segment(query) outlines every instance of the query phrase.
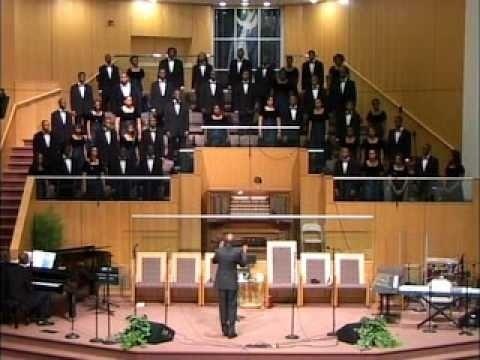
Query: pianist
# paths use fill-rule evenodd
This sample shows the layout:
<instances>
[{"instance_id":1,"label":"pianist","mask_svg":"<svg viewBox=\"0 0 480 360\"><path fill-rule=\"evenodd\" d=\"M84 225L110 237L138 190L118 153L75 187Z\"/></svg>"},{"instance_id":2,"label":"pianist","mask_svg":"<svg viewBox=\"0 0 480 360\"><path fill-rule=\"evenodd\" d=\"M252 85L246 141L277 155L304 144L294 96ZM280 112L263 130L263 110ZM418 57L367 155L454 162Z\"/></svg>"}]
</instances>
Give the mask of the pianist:
<instances>
[{"instance_id":1,"label":"pianist","mask_svg":"<svg viewBox=\"0 0 480 360\"><path fill-rule=\"evenodd\" d=\"M46 292L34 290L32 286L32 271L30 267L28 254L24 253L19 256L18 265L10 267L8 284L9 288L8 292L11 298L19 303L26 315L36 320L39 326L52 325L54 324L48 320L50 315L50 294L46 293Z\"/></svg>"}]
</instances>

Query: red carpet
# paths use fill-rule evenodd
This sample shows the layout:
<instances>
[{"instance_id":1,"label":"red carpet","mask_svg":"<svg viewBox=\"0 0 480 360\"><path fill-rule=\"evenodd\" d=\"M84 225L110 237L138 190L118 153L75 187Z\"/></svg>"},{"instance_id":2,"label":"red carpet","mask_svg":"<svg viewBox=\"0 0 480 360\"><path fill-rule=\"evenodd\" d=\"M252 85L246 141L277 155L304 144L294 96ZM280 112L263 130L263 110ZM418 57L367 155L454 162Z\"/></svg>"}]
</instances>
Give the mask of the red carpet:
<instances>
[{"instance_id":1,"label":"red carpet","mask_svg":"<svg viewBox=\"0 0 480 360\"><path fill-rule=\"evenodd\" d=\"M79 306L79 314L75 326L80 339L67 341L64 337L69 330L70 324L66 319L55 318L55 326L50 328L60 331L56 334L41 333L42 328L35 325L21 326L16 330L11 326L2 326L2 352L6 358L31 358L110 359L137 358L142 360L159 357L163 359L191 359L194 354L196 359L232 359L277 358L286 359L297 358L308 359L322 355L322 358L349 358L357 355L362 358L375 357L406 359L411 358L474 358L480 356L478 330L470 337L458 335L458 330L446 323L440 323L436 334L428 334L416 329L416 323L422 320L425 313L404 312L399 324L391 326L391 331L402 341L402 346L398 349L361 351L358 347L338 342L334 339L326 337L326 333L331 329L331 309L326 306L305 306L296 311L295 332L300 336L299 340L290 341L285 339L290 330L290 307L286 305L278 305L271 309L260 310L252 309L239 309L239 314L242 318L238 326L238 337L232 340L226 339L220 335L217 306L213 305L201 307L191 304L175 304L169 307L168 323L176 332L175 340L170 343L137 348L131 353L121 352L119 346L93 345L89 341L95 334L95 320L94 311L90 311L83 305ZM343 306L337 309L337 329L347 323L358 321L363 316L370 315L374 311L363 307ZM119 300L120 307L115 309L115 314L112 318L112 333L117 333L123 329L126 323L125 317L132 312L131 305L124 300ZM139 314L146 313L151 321L164 322L164 307L160 304L150 304L143 308L139 308ZM99 319L100 325L100 337L106 337L107 321L106 314L101 314ZM272 348L263 349L246 347L250 344L266 343ZM48 348L48 357L39 356ZM456 352L457 356L447 357L451 352Z\"/></svg>"}]
</instances>

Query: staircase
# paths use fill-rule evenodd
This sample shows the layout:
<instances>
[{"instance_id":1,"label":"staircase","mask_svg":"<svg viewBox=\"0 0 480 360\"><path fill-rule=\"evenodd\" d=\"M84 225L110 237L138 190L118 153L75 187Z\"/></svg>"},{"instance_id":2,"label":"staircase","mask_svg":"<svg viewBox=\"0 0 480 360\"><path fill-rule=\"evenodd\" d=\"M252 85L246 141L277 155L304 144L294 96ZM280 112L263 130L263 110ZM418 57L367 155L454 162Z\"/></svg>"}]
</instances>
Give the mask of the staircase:
<instances>
[{"instance_id":1,"label":"staircase","mask_svg":"<svg viewBox=\"0 0 480 360\"><path fill-rule=\"evenodd\" d=\"M18 212L20 205L26 179L33 157L31 140L24 140L24 146L12 148L9 158L7 168L2 174L0 186L0 248L8 248L12 239Z\"/></svg>"}]
</instances>

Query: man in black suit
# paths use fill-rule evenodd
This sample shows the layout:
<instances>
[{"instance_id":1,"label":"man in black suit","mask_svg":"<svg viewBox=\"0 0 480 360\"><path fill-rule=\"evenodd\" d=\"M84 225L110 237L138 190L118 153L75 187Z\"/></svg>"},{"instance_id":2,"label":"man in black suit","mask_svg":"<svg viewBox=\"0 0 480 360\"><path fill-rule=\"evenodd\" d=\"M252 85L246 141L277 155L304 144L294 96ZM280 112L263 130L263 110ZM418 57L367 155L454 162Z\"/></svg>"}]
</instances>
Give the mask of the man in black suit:
<instances>
[{"instance_id":1,"label":"man in black suit","mask_svg":"<svg viewBox=\"0 0 480 360\"><path fill-rule=\"evenodd\" d=\"M214 105L219 105L222 109L224 105L224 91L223 87L220 83L216 81L216 73L212 69L209 80L201 85L197 94L197 108L203 113L204 123L208 122L208 119L212 112Z\"/></svg>"},{"instance_id":2,"label":"man in black suit","mask_svg":"<svg viewBox=\"0 0 480 360\"><path fill-rule=\"evenodd\" d=\"M315 105L316 99L321 98L323 103L325 103L325 99L324 89L320 86L319 79L317 75L313 75L311 79L311 83L303 92L303 105L307 114L311 114Z\"/></svg>"},{"instance_id":3,"label":"man in black suit","mask_svg":"<svg viewBox=\"0 0 480 360\"><path fill-rule=\"evenodd\" d=\"M168 81L172 84L174 89L183 89L184 85L184 73L183 62L177 58L177 49L171 46L167 51L168 57L160 61L159 66L159 74L161 69L165 69L166 73L166 77Z\"/></svg>"},{"instance_id":4,"label":"man in black suit","mask_svg":"<svg viewBox=\"0 0 480 360\"><path fill-rule=\"evenodd\" d=\"M360 176L360 167L355 160L351 158L350 152L347 147L342 147L340 150L340 156L335 165L334 175L339 177ZM335 201L351 201L357 199L359 191L357 181L343 180L337 180L334 185L335 189Z\"/></svg>"},{"instance_id":5,"label":"man in black suit","mask_svg":"<svg viewBox=\"0 0 480 360\"><path fill-rule=\"evenodd\" d=\"M242 74L242 80L234 86L232 93L232 108L234 112L238 115L239 119L239 125L246 126L252 125L253 116L255 109L255 92L254 87L250 79L250 72L246 69Z\"/></svg>"},{"instance_id":6,"label":"man in black suit","mask_svg":"<svg viewBox=\"0 0 480 360\"><path fill-rule=\"evenodd\" d=\"M78 160L72 156L72 146L69 144L67 144L62 154L59 158L56 164L55 169L56 175L63 176L77 176L82 174L82 164L79 164ZM68 180L65 179L57 181L57 186L56 186L58 197L62 199L71 199L75 198L78 193L80 189L80 183L76 180Z\"/></svg>"},{"instance_id":7,"label":"man in black suit","mask_svg":"<svg viewBox=\"0 0 480 360\"><path fill-rule=\"evenodd\" d=\"M302 90L309 89L312 83L312 79L313 75L316 75L318 79L320 87L323 89L324 79L324 66L322 62L316 59L316 54L314 50L308 50L308 60L302 64Z\"/></svg>"},{"instance_id":8,"label":"man in black suit","mask_svg":"<svg viewBox=\"0 0 480 360\"><path fill-rule=\"evenodd\" d=\"M92 87L88 84L85 83L86 79L86 72L78 72L78 82L72 85L70 89L70 102L71 108L73 113L76 118L76 122L79 123L86 124L87 121L94 106L94 100Z\"/></svg>"},{"instance_id":9,"label":"man in black suit","mask_svg":"<svg viewBox=\"0 0 480 360\"><path fill-rule=\"evenodd\" d=\"M189 133L189 108L186 103L181 99L181 90L177 89L173 93L173 99L167 104L165 108L164 125L164 129L170 139L173 143L176 149L178 149L186 144L186 140Z\"/></svg>"},{"instance_id":10,"label":"man in black suit","mask_svg":"<svg viewBox=\"0 0 480 360\"><path fill-rule=\"evenodd\" d=\"M56 162L58 153L60 147L56 138L50 129L50 124L48 120L43 120L41 123L41 130L36 133L33 138L33 154L35 159L39 153L43 155L44 162L49 164L53 164Z\"/></svg>"},{"instance_id":11,"label":"man in black suit","mask_svg":"<svg viewBox=\"0 0 480 360\"><path fill-rule=\"evenodd\" d=\"M19 256L19 261L17 265L9 266L7 276L9 295L12 300L17 301L27 314L27 315L35 317L39 326L53 325L53 323L47 320L50 316L50 296L48 293L34 290L32 284L33 279L28 256L25 252Z\"/></svg>"},{"instance_id":12,"label":"man in black suit","mask_svg":"<svg viewBox=\"0 0 480 360\"><path fill-rule=\"evenodd\" d=\"M140 159L145 157L150 146L152 146L156 155L160 156L162 155L163 139L163 131L157 125L157 120L155 114L151 114L148 124L147 128L143 130L139 146L140 154Z\"/></svg>"},{"instance_id":13,"label":"man in black suit","mask_svg":"<svg viewBox=\"0 0 480 360\"><path fill-rule=\"evenodd\" d=\"M229 85L233 90L236 85L242 81L243 77L243 74L246 70L250 74L252 70L252 64L249 60L244 57L245 53L243 48L239 48L237 51L237 58L232 60L229 67L229 75L228 77Z\"/></svg>"},{"instance_id":14,"label":"man in black suit","mask_svg":"<svg viewBox=\"0 0 480 360\"><path fill-rule=\"evenodd\" d=\"M64 98L60 98L58 102L59 108L51 113L51 123L52 135L55 139L60 151L62 151L66 144L70 142L71 137L73 128L73 117L71 113L66 109L66 102Z\"/></svg>"},{"instance_id":15,"label":"man in black suit","mask_svg":"<svg viewBox=\"0 0 480 360\"><path fill-rule=\"evenodd\" d=\"M358 139L360 135L360 128L362 120L360 114L356 110L353 101L347 101L345 110L340 110L337 112L336 123L336 137L341 143L345 137L347 133L347 128L352 127L355 135Z\"/></svg>"},{"instance_id":16,"label":"man in black suit","mask_svg":"<svg viewBox=\"0 0 480 360\"><path fill-rule=\"evenodd\" d=\"M404 159L410 158L411 154L411 145L412 137L410 131L403 127L403 119L401 115L397 115L394 120L394 128L390 130L388 134L387 145L388 152L391 159L395 157L396 154L401 154Z\"/></svg>"},{"instance_id":17,"label":"man in black suit","mask_svg":"<svg viewBox=\"0 0 480 360\"><path fill-rule=\"evenodd\" d=\"M110 166L108 169L108 175L117 176L133 176L137 175L137 165L134 160L128 157L128 150L122 147L119 152L119 156L115 160L111 162ZM111 180L110 184L112 188L114 197L117 200L130 200L134 198L136 193L136 181L129 179L120 179L118 180Z\"/></svg>"},{"instance_id":18,"label":"man in black suit","mask_svg":"<svg viewBox=\"0 0 480 360\"><path fill-rule=\"evenodd\" d=\"M156 155L153 146L149 146L146 153L145 157L141 159L139 169L139 175L148 177L149 176L163 176L163 159L159 156ZM167 195L168 191L168 184L166 184L160 180L142 180L142 196L143 200L161 200Z\"/></svg>"},{"instance_id":19,"label":"man in black suit","mask_svg":"<svg viewBox=\"0 0 480 360\"><path fill-rule=\"evenodd\" d=\"M422 148L422 158L417 159L416 166L416 176L421 177L439 177L439 162L437 158L432 155L432 148L430 144L426 143ZM418 190L420 201L433 201L435 193L433 188L436 186L437 182L434 180L424 180L418 182Z\"/></svg>"},{"instance_id":20,"label":"man in black suit","mask_svg":"<svg viewBox=\"0 0 480 360\"><path fill-rule=\"evenodd\" d=\"M103 127L99 129L95 136L95 144L98 149L100 159L104 167L109 168L112 163L118 157L119 149L119 141L117 132L115 128L115 120L114 115L110 114L105 117L105 123Z\"/></svg>"},{"instance_id":21,"label":"man in black suit","mask_svg":"<svg viewBox=\"0 0 480 360\"><path fill-rule=\"evenodd\" d=\"M158 80L152 83L150 93L150 107L155 110L157 116L159 121L162 123L166 104L170 101L174 88L174 86L171 82L167 80L166 75L167 74L165 69L161 68L158 74Z\"/></svg>"},{"instance_id":22,"label":"man in black suit","mask_svg":"<svg viewBox=\"0 0 480 360\"><path fill-rule=\"evenodd\" d=\"M257 69L255 73L255 82L256 100L259 104L262 109L265 104L267 98L271 93L274 84L275 78L275 73L272 64L267 61L265 61L260 68Z\"/></svg>"},{"instance_id":23,"label":"man in black suit","mask_svg":"<svg viewBox=\"0 0 480 360\"><path fill-rule=\"evenodd\" d=\"M304 119L303 112L302 108L298 105L298 97L294 94L289 95L289 106L285 113L280 115L282 115L282 124L286 126L298 126L301 128L298 130L284 130L284 143L288 146L300 146L300 130L304 124Z\"/></svg>"},{"instance_id":24,"label":"man in black suit","mask_svg":"<svg viewBox=\"0 0 480 360\"><path fill-rule=\"evenodd\" d=\"M198 92L201 87L205 83L210 79L210 75L213 69L212 65L209 64L206 54L202 51L198 56L197 60L197 64L194 65L192 71L192 89Z\"/></svg>"},{"instance_id":25,"label":"man in black suit","mask_svg":"<svg viewBox=\"0 0 480 360\"><path fill-rule=\"evenodd\" d=\"M110 54L105 54L105 63L99 67L99 73L97 77L98 88L101 93L103 110L106 111L115 111L115 107L114 94L115 88L120 82L120 73L119 69L116 65L112 63L112 59Z\"/></svg>"},{"instance_id":26,"label":"man in black suit","mask_svg":"<svg viewBox=\"0 0 480 360\"><path fill-rule=\"evenodd\" d=\"M345 66L338 68L339 80L333 83L331 92L332 102L331 100L332 106L334 111L339 111L344 110L347 102L352 101L356 106L357 98L357 91L355 82L349 78L349 69Z\"/></svg>"},{"instance_id":27,"label":"man in black suit","mask_svg":"<svg viewBox=\"0 0 480 360\"><path fill-rule=\"evenodd\" d=\"M120 76L120 83L114 87L113 91L114 103L114 111L118 116L121 112L121 108L124 103L125 98L130 97L132 98L135 109L137 116L140 116L142 109L142 93L140 89L136 83L132 83L126 72L122 72Z\"/></svg>"},{"instance_id":28,"label":"man in black suit","mask_svg":"<svg viewBox=\"0 0 480 360\"><path fill-rule=\"evenodd\" d=\"M218 264L215 281L215 287L218 291L220 320L221 324L222 334L229 338L233 338L237 336L235 328L237 309L237 302L238 282L237 265L243 266L247 266L247 255L248 245L243 245L242 249L232 247L233 234L227 234L225 241L221 241L212 260L214 264Z\"/></svg>"}]
</instances>

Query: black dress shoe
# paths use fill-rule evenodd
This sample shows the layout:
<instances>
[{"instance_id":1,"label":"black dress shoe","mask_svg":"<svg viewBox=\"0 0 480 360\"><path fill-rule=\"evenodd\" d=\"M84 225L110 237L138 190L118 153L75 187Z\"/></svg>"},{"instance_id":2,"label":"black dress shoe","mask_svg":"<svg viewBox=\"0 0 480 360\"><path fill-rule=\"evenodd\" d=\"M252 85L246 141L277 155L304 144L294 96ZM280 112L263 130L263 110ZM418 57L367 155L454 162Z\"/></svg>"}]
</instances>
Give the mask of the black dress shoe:
<instances>
[{"instance_id":1,"label":"black dress shoe","mask_svg":"<svg viewBox=\"0 0 480 360\"><path fill-rule=\"evenodd\" d=\"M222 332L223 336L228 336L229 329L227 325L225 324L223 325L222 326Z\"/></svg>"},{"instance_id":2,"label":"black dress shoe","mask_svg":"<svg viewBox=\"0 0 480 360\"><path fill-rule=\"evenodd\" d=\"M53 322L46 320L38 320L37 323L38 326L50 326L54 325L54 322Z\"/></svg>"},{"instance_id":3,"label":"black dress shoe","mask_svg":"<svg viewBox=\"0 0 480 360\"><path fill-rule=\"evenodd\" d=\"M229 332L227 337L230 339L235 338L238 336L236 332L234 331L230 331L232 332Z\"/></svg>"}]
</instances>

